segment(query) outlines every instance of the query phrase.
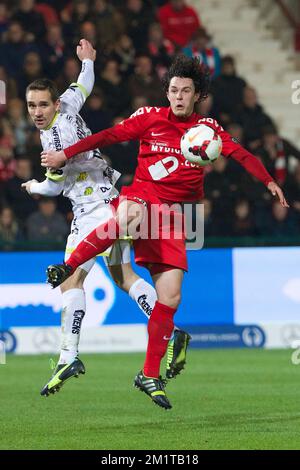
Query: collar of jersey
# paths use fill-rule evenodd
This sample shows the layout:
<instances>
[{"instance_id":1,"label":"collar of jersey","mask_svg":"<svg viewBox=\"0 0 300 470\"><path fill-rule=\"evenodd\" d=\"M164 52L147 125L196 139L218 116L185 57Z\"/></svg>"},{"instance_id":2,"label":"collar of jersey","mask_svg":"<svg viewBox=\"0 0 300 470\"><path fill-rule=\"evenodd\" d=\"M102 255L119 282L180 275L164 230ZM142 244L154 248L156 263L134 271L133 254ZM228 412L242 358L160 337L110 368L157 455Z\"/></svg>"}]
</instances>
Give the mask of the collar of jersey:
<instances>
[{"instance_id":1,"label":"collar of jersey","mask_svg":"<svg viewBox=\"0 0 300 470\"><path fill-rule=\"evenodd\" d=\"M60 113L56 112L51 122L50 123L44 130L48 130L52 127L56 120L59 114Z\"/></svg>"},{"instance_id":2,"label":"collar of jersey","mask_svg":"<svg viewBox=\"0 0 300 470\"><path fill-rule=\"evenodd\" d=\"M180 118L176 116L175 115L172 110L170 106L169 108L169 117L170 121L175 122L187 123L192 122L190 123L194 122L196 113L192 113L187 119Z\"/></svg>"}]
</instances>

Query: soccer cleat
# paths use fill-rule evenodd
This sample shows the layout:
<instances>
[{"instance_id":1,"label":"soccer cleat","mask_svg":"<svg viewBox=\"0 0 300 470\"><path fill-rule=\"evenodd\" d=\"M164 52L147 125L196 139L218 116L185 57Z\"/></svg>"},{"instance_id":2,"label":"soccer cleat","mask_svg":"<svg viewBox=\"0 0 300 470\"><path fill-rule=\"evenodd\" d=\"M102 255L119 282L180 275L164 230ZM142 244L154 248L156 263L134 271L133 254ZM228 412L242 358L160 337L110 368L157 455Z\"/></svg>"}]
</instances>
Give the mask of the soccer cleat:
<instances>
[{"instance_id":1,"label":"soccer cleat","mask_svg":"<svg viewBox=\"0 0 300 470\"><path fill-rule=\"evenodd\" d=\"M182 330L175 330L173 337L169 342L167 350L166 378L171 379L179 375L184 368L186 361L187 347L192 336Z\"/></svg>"},{"instance_id":2,"label":"soccer cleat","mask_svg":"<svg viewBox=\"0 0 300 470\"><path fill-rule=\"evenodd\" d=\"M58 286L64 282L67 278L71 276L73 272L72 267L64 263L65 264L61 264L53 265L48 266L46 273L47 273L47 283L52 284L50 285L54 288Z\"/></svg>"},{"instance_id":3,"label":"soccer cleat","mask_svg":"<svg viewBox=\"0 0 300 470\"><path fill-rule=\"evenodd\" d=\"M161 407L165 409L171 409L172 407L168 399L164 390L165 386L165 382L160 378L156 378L146 377L141 370L136 376L134 380L134 386L149 395L153 402Z\"/></svg>"},{"instance_id":4,"label":"soccer cleat","mask_svg":"<svg viewBox=\"0 0 300 470\"><path fill-rule=\"evenodd\" d=\"M78 378L79 374L85 374L85 369L84 365L80 359L76 358L71 364L59 364L57 365L51 378L47 384L43 387L40 393L43 396L49 396L50 393L55 394L53 393L58 392L63 385L69 378L74 377Z\"/></svg>"}]
</instances>

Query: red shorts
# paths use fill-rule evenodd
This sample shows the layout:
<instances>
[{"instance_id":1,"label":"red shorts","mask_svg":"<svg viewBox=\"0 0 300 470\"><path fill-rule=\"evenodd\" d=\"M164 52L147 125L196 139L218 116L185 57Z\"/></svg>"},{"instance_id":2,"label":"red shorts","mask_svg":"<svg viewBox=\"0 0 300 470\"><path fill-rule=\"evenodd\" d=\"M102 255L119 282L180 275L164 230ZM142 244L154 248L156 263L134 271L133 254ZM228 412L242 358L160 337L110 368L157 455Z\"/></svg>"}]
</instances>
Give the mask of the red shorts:
<instances>
[{"instance_id":1,"label":"red shorts","mask_svg":"<svg viewBox=\"0 0 300 470\"><path fill-rule=\"evenodd\" d=\"M181 210L174 210L174 206L170 207L171 203L166 203L157 197L150 182L136 183L135 181L131 186L123 187L119 199L113 204L116 208L125 196L128 199L147 206L148 230L148 237L134 239L133 243L135 255L135 262L150 269L152 265L160 264L169 266L187 271L187 261L185 245L184 222L184 217ZM154 226L155 229L153 234L149 228Z\"/></svg>"}]
</instances>

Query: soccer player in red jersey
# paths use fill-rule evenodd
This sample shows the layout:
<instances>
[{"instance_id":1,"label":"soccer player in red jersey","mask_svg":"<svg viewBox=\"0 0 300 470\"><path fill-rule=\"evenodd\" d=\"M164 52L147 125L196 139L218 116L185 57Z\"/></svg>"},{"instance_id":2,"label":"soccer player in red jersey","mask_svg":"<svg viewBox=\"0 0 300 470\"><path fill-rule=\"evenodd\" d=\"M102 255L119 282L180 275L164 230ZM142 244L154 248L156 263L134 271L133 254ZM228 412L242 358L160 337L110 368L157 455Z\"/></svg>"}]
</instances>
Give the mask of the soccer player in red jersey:
<instances>
[{"instance_id":1,"label":"soccer player in red jersey","mask_svg":"<svg viewBox=\"0 0 300 470\"><path fill-rule=\"evenodd\" d=\"M210 126L220 135L223 145L222 154L237 161L251 174L259 179L280 202L284 208L288 205L281 189L273 180L260 161L235 141L215 120L204 118L194 112L195 103L207 97L209 78L207 70L201 67L197 58L189 58L179 55L174 61L164 79L164 87L171 106L167 108L147 107L141 108L130 117L119 124L88 137L62 151L57 152L51 151L41 153L42 165L58 169L66 160L77 154L91 149L129 140L140 140L138 163L133 185L123 188L117 204L116 217L94 231L81 242L64 265L53 265L48 268L49 282L53 285L60 285L79 265L103 251L125 232L130 232L130 225L137 221L145 209L155 205L163 212L167 212L166 207L175 203L198 201L203 198L203 168L187 162L180 151L180 138L186 130L196 124L202 123ZM159 239L147 239L139 238L134 240L135 261L148 268L152 276L158 298L148 324L149 337L144 367L135 378L135 385L150 396L155 403L164 408L171 408L171 404L165 394L164 383L160 378L160 363L166 352L168 342L173 329L173 318L179 305L183 275L187 268L184 229L178 234L178 227L171 223L171 231L169 239L162 237L163 227L159 226ZM136 208L140 212L136 216Z\"/></svg>"}]
</instances>

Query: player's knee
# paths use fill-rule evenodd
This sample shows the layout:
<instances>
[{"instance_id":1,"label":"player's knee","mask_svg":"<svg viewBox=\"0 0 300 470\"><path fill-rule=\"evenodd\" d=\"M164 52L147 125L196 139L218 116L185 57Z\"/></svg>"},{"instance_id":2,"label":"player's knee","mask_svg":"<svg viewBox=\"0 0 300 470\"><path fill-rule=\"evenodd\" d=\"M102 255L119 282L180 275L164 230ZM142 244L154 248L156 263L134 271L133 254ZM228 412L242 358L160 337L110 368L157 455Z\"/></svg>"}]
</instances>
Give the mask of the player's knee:
<instances>
[{"instance_id":1,"label":"player's knee","mask_svg":"<svg viewBox=\"0 0 300 470\"><path fill-rule=\"evenodd\" d=\"M112 279L119 288L128 293L132 285L138 278L138 276L131 270L132 271L126 270L124 269L124 265L120 266L113 266L109 268Z\"/></svg>"},{"instance_id":2,"label":"player's knee","mask_svg":"<svg viewBox=\"0 0 300 470\"><path fill-rule=\"evenodd\" d=\"M112 278L115 283L120 289L125 290L126 282L123 277L118 275L117 273L111 272Z\"/></svg>"},{"instance_id":3,"label":"player's knee","mask_svg":"<svg viewBox=\"0 0 300 470\"><path fill-rule=\"evenodd\" d=\"M62 283L60 287L62 293L66 292L67 290L74 289L83 289L83 284L87 274L83 269L78 268L71 276Z\"/></svg>"},{"instance_id":4,"label":"player's knee","mask_svg":"<svg viewBox=\"0 0 300 470\"><path fill-rule=\"evenodd\" d=\"M121 231L121 234L131 234L135 233L136 227L140 224L143 217L144 207L140 204L130 201L125 205L124 203L119 209L117 214L116 219Z\"/></svg>"},{"instance_id":5,"label":"player's knee","mask_svg":"<svg viewBox=\"0 0 300 470\"><path fill-rule=\"evenodd\" d=\"M158 299L159 302L172 308L176 309L179 307L181 300L181 294L182 293L178 292L172 295L168 294L164 294L159 296Z\"/></svg>"}]
</instances>

